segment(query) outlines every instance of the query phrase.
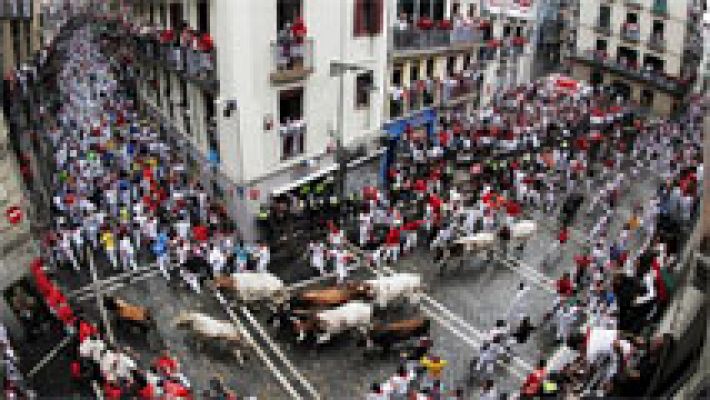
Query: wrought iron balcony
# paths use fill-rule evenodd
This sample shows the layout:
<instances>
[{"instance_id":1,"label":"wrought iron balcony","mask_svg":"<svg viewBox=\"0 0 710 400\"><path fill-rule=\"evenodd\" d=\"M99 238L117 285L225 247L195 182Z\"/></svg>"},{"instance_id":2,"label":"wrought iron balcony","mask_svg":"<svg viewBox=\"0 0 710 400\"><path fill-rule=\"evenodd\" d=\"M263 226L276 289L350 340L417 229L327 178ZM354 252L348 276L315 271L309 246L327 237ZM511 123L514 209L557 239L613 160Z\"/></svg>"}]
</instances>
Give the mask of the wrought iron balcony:
<instances>
[{"instance_id":1,"label":"wrought iron balcony","mask_svg":"<svg viewBox=\"0 0 710 400\"><path fill-rule=\"evenodd\" d=\"M482 42L482 34L480 30L473 27L466 26L449 29L422 29L414 27L406 29L392 29L393 44L393 48L395 52L412 51L421 51L443 49L456 46L463 46L472 45Z\"/></svg>"},{"instance_id":2,"label":"wrought iron balcony","mask_svg":"<svg viewBox=\"0 0 710 400\"><path fill-rule=\"evenodd\" d=\"M654 34L650 35L650 36L647 44L649 49L660 53L665 52L666 44L663 35L652 35Z\"/></svg>"},{"instance_id":3,"label":"wrought iron balcony","mask_svg":"<svg viewBox=\"0 0 710 400\"><path fill-rule=\"evenodd\" d=\"M184 58L185 64L183 73L186 78L205 90L215 92L217 91L219 85L217 77L216 62L217 61L216 50L213 48L208 51L189 48L185 48L184 53Z\"/></svg>"},{"instance_id":4,"label":"wrought iron balcony","mask_svg":"<svg viewBox=\"0 0 710 400\"><path fill-rule=\"evenodd\" d=\"M599 68L619 75L625 78L649 85L675 96L681 96L685 94L689 85L689 80L684 80L669 76L660 71L654 71L650 69L642 69L638 67L636 63L626 62L620 59L616 61L607 58L604 52L590 50L574 53L573 56L574 60L588 65L595 68Z\"/></svg>"},{"instance_id":5,"label":"wrought iron balcony","mask_svg":"<svg viewBox=\"0 0 710 400\"><path fill-rule=\"evenodd\" d=\"M313 72L313 40L309 38L301 39L278 40L271 43L272 59L272 71L269 77L273 83L284 83L296 81L304 79Z\"/></svg>"},{"instance_id":6,"label":"wrought iron balcony","mask_svg":"<svg viewBox=\"0 0 710 400\"><path fill-rule=\"evenodd\" d=\"M607 36L611 36L612 32L611 26L609 21L603 21L599 20L594 28L594 29L597 33L602 34Z\"/></svg>"},{"instance_id":7,"label":"wrought iron balcony","mask_svg":"<svg viewBox=\"0 0 710 400\"><path fill-rule=\"evenodd\" d=\"M637 43L640 41L640 32L638 24L623 23L621 27L621 31L620 31L622 39L632 42Z\"/></svg>"}]
</instances>

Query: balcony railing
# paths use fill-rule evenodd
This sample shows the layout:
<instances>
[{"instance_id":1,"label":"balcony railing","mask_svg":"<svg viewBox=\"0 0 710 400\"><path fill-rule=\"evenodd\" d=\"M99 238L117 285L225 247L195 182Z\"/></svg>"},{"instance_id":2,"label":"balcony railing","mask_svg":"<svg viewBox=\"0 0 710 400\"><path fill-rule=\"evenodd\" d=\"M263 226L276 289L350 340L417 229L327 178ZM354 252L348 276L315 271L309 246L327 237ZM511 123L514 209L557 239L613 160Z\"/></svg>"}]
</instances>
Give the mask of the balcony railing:
<instances>
[{"instance_id":1,"label":"balcony railing","mask_svg":"<svg viewBox=\"0 0 710 400\"><path fill-rule=\"evenodd\" d=\"M433 50L460 45L471 45L482 42L482 32L476 28L467 26L463 27L457 27L450 29L422 29L414 27L406 29L392 29L393 44L394 51L423 50Z\"/></svg>"},{"instance_id":2,"label":"balcony railing","mask_svg":"<svg viewBox=\"0 0 710 400\"><path fill-rule=\"evenodd\" d=\"M31 19L33 6L32 0L0 0L0 19Z\"/></svg>"},{"instance_id":3,"label":"balcony railing","mask_svg":"<svg viewBox=\"0 0 710 400\"><path fill-rule=\"evenodd\" d=\"M676 96L682 96L688 88L689 81L671 77L659 71L646 70L639 68L637 63L627 61L622 58L616 61L607 58L605 52L589 50L574 54L574 58L577 60L595 67L603 68L617 74L629 79L645 83Z\"/></svg>"},{"instance_id":4,"label":"balcony railing","mask_svg":"<svg viewBox=\"0 0 710 400\"><path fill-rule=\"evenodd\" d=\"M610 36L612 32L610 22L608 21L603 21L599 20L594 28L596 32L608 36Z\"/></svg>"},{"instance_id":5,"label":"balcony railing","mask_svg":"<svg viewBox=\"0 0 710 400\"><path fill-rule=\"evenodd\" d=\"M640 42L640 32L639 28L637 24L625 23L621 26L621 35L622 39L633 42Z\"/></svg>"},{"instance_id":6,"label":"balcony railing","mask_svg":"<svg viewBox=\"0 0 710 400\"><path fill-rule=\"evenodd\" d=\"M659 52L664 52L666 47L665 40L663 36L664 35L655 35L651 34L649 38L648 43L648 48L654 51Z\"/></svg>"},{"instance_id":7,"label":"balcony railing","mask_svg":"<svg viewBox=\"0 0 710 400\"><path fill-rule=\"evenodd\" d=\"M216 91L218 84L216 66L216 52L214 48L208 51L197 50L190 48L186 48L184 52L184 58L185 62L184 73L186 77L190 80L206 89Z\"/></svg>"},{"instance_id":8,"label":"balcony railing","mask_svg":"<svg viewBox=\"0 0 710 400\"><path fill-rule=\"evenodd\" d=\"M313 72L313 40L309 38L300 40L292 39L272 42L271 47L273 62L272 66L273 70L270 75L271 81L275 83L283 83L296 81L304 79Z\"/></svg>"}]
</instances>

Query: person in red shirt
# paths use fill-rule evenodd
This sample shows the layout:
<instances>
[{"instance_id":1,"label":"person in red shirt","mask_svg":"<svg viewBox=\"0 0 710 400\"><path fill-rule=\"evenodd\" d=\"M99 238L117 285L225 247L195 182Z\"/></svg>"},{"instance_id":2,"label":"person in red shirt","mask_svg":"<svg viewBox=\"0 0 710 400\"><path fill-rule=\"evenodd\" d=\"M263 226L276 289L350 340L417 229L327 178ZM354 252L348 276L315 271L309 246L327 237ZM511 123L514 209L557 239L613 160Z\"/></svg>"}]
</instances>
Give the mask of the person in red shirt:
<instances>
[{"instance_id":1,"label":"person in red shirt","mask_svg":"<svg viewBox=\"0 0 710 400\"><path fill-rule=\"evenodd\" d=\"M158 358L154 361L154 365L157 370L162 374L168 376L172 375L178 372L179 368L179 364L177 360L170 356L168 350L164 350Z\"/></svg>"},{"instance_id":2,"label":"person in red shirt","mask_svg":"<svg viewBox=\"0 0 710 400\"><path fill-rule=\"evenodd\" d=\"M209 237L209 233L207 227L203 225L197 225L192 228L192 230L193 236L196 241L200 242L204 242L208 241Z\"/></svg>"},{"instance_id":3,"label":"person in red shirt","mask_svg":"<svg viewBox=\"0 0 710 400\"><path fill-rule=\"evenodd\" d=\"M569 237L569 231L567 227L563 227L559 233L558 235L558 239L560 243L560 245L563 245L568 241Z\"/></svg>"},{"instance_id":4,"label":"person in red shirt","mask_svg":"<svg viewBox=\"0 0 710 400\"><path fill-rule=\"evenodd\" d=\"M391 227L389 231L386 236L386 241L388 256L388 260L391 262L397 262L399 254L400 248L400 228Z\"/></svg>"},{"instance_id":5,"label":"person in red shirt","mask_svg":"<svg viewBox=\"0 0 710 400\"><path fill-rule=\"evenodd\" d=\"M522 386L521 391L521 398L528 399L534 398L541 392L542 386L543 381L546 375L546 363L544 360L540 360L537 368L528 375L525 381Z\"/></svg>"},{"instance_id":6,"label":"person in red shirt","mask_svg":"<svg viewBox=\"0 0 710 400\"><path fill-rule=\"evenodd\" d=\"M116 382L109 381L105 381L103 388L104 400L120 400L122 393L121 389Z\"/></svg>"},{"instance_id":7,"label":"person in red shirt","mask_svg":"<svg viewBox=\"0 0 710 400\"><path fill-rule=\"evenodd\" d=\"M560 279L556 281L557 292L560 297L567 298L572 296L574 292L573 284L569 273L565 272Z\"/></svg>"}]
</instances>

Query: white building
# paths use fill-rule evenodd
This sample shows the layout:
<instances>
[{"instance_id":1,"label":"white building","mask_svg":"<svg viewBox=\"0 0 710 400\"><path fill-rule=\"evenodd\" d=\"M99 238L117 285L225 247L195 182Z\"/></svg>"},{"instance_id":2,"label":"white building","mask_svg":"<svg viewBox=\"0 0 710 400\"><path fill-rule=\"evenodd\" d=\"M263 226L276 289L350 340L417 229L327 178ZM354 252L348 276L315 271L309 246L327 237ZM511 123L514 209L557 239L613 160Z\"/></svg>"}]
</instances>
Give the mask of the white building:
<instances>
[{"instance_id":1,"label":"white building","mask_svg":"<svg viewBox=\"0 0 710 400\"><path fill-rule=\"evenodd\" d=\"M144 79L139 91L147 103L154 107L181 132L200 153L195 156L196 164L210 160L217 162L223 174L217 180L228 204L236 204L234 212L245 236L250 237L254 214L273 191L290 182L319 170L332 168L338 128L342 124L343 144L349 146L378 139L381 126L387 51L384 0L282 0L256 1L209 0L140 0L132 2L128 15L135 31L142 27L141 45L145 52L151 46L168 52L157 62L148 53L141 61ZM155 39L161 30L164 39L175 43L188 28L210 36L215 49L195 52L188 47L158 45ZM331 74L332 61L343 61L361 68L343 73L342 100L339 74ZM206 68L210 53L215 67Z\"/></svg>"}]
</instances>

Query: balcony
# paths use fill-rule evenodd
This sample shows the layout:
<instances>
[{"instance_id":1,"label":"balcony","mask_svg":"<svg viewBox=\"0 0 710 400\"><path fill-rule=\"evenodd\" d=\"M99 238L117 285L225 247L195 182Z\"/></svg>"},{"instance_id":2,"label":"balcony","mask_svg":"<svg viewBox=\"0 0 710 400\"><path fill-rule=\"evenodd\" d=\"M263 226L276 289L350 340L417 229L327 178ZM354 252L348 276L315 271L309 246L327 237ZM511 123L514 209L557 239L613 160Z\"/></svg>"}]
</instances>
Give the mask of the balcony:
<instances>
[{"instance_id":1,"label":"balcony","mask_svg":"<svg viewBox=\"0 0 710 400\"><path fill-rule=\"evenodd\" d=\"M594 28L595 31L600 34L607 36L611 36L612 32L611 26L609 21L603 21L599 20Z\"/></svg>"},{"instance_id":2,"label":"balcony","mask_svg":"<svg viewBox=\"0 0 710 400\"><path fill-rule=\"evenodd\" d=\"M665 52L666 47L665 40L663 36L658 34L652 34L649 38L647 45L650 50L661 53Z\"/></svg>"},{"instance_id":3,"label":"balcony","mask_svg":"<svg viewBox=\"0 0 710 400\"><path fill-rule=\"evenodd\" d=\"M423 29L416 27L412 27L405 29L392 29L393 45L394 52L427 51L433 51L445 49L452 47L460 47L473 46L474 44L482 42L482 33L478 28L466 26L447 29Z\"/></svg>"},{"instance_id":4,"label":"balcony","mask_svg":"<svg viewBox=\"0 0 710 400\"><path fill-rule=\"evenodd\" d=\"M217 91L219 86L217 77L216 64L216 52L214 48L202 50L198 50L190 48L185 48L183 52L185 64L183 72L185 77L189 80L205 90L213 92Z\"/></svg>"},{"instance_id":5,"label":"balcony","mask_svg":"<svg viewBox=\"0 0 710 400\"><path fill-rule=\"evenodd\" d=\"M32 17L32 0L0 0L0 20L13 20L17 19L30 20Z\"/></svg>"},{"instance_id":6,"label":"balcony","mask_svg":"<svg viewBox=\"0 0 710 400\"><path fill-rule=\"evenodd\" d=\"M272 58L273 56L272 66L273 70L270 75L271 82L275 84L279 84L298 81L304 79L313 72L313 39L307 38L302 40L292 39L275 41L271 43Z\"/></svg>"},{"instance_id":7,"label":"balcony","mask_svg":"<svg viewBox=\"0 0 710 400\"><path fill-rule=\"evenodd\" d=\"M689 81L669 76L661 72L641 69L636 63L625 61L621 59L617 61L608 59L603 51L586 50L573 55L574 60L594 68L600 68L619 75L625 78L646 84L677 97L683 96L686 92L689 85Z\"/></svg>"},{"instance_id":8,"label":"balcony","mask_svg":"<svg viewBox=\"0 0 710 400\"><path fill-rule=\"evenodd\" d=\"M625 23L621 25L621 30L620 32L622 39L631 42L636 43L640 42L640 32L638 24L632 23Z\"/></svg>"},{"instance_id":9,"label":"balcony","mask_svg":"<svg viewBox=\"0 0 710 400\"><path fill-rule=\"evenodd\" d=\"M651 13L658 17L667 18L669 17L667 2L664 0L654 0L654 2L651 8Z\"/></svg>"}]
</instances>

